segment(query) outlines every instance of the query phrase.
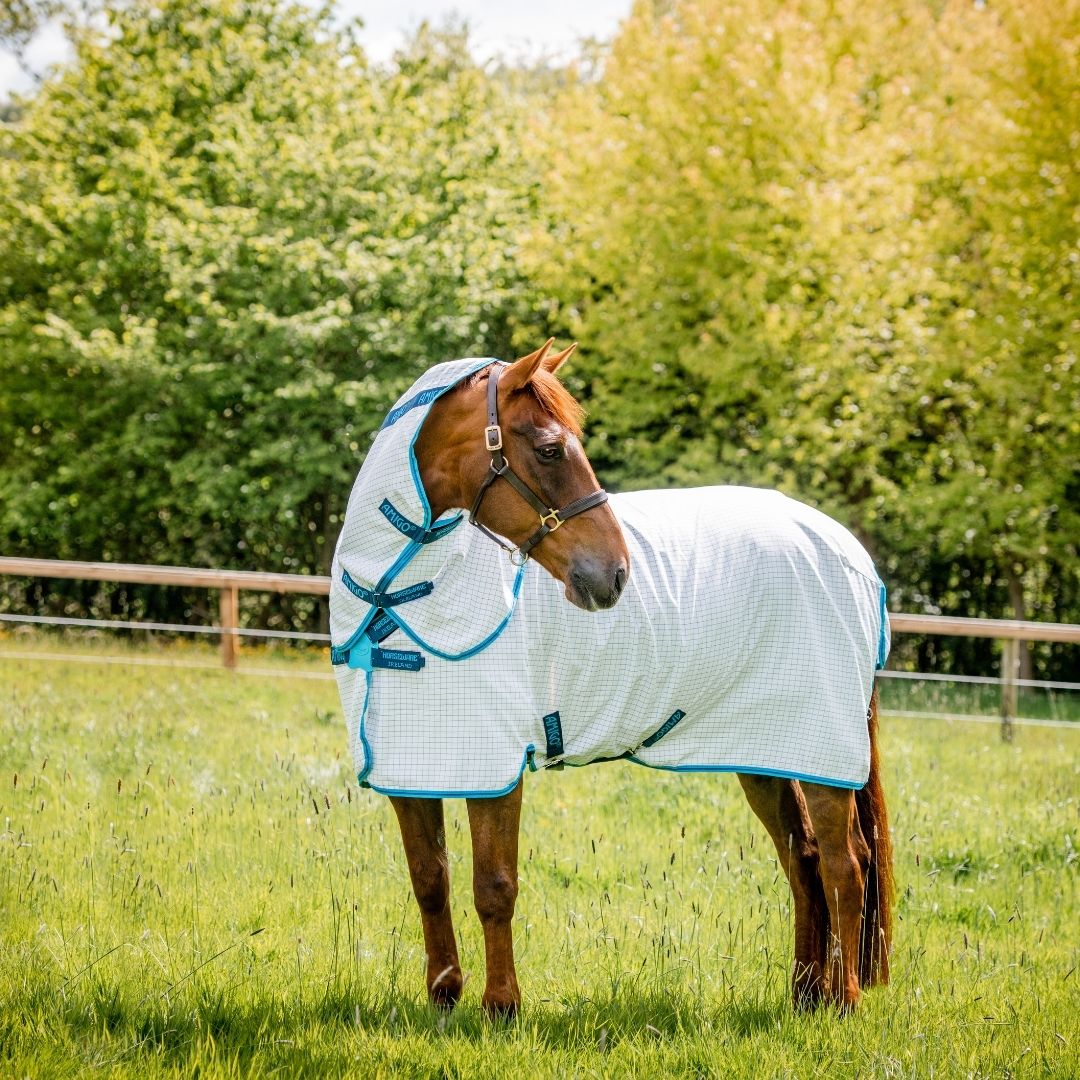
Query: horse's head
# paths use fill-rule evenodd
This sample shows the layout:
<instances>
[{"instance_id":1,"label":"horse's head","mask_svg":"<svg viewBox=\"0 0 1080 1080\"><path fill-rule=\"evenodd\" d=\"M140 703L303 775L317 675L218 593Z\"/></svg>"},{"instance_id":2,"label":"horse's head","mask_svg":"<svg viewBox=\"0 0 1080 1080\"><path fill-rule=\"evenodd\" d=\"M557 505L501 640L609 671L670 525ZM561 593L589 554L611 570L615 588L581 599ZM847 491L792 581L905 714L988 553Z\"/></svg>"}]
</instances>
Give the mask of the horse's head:
<instances>
[{"instance_id":1,"label":"horse's head","mask_svg":"<svg viewBox=\"0 0 1080 1080\"><path fill-rule=\"evenodd\" d=\"M603 497L580 441L582 409L553 374L575 347L550 355L551 339L542 348L503 369L488 367L443 396L433 406L416 442L417 463L434 518L453 508L472 508L476 522L522 548L565 587L566 598L586 611L608 608L616 603L629 574L629 556L619 523ZM489 398L490 379L497 378L493 403ZM503 462L509 469L496 475ZM508 477L512 474L527 491Z\"/></svg>"}]
</instances>

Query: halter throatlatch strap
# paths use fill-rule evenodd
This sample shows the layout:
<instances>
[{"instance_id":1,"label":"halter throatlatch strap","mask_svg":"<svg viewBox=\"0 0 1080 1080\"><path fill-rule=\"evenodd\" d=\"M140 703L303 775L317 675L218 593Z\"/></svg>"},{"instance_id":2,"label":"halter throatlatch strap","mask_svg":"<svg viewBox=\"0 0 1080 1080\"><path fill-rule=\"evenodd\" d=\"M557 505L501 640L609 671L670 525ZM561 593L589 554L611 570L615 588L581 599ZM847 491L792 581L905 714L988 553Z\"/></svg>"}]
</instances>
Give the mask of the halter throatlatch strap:
<instances>
[{"instance_id":1,"label":"halter throatlatch strap","mask_svg":"<svg viewBox=\"0 0 1080 1080\"><path fill-rule=\"evenodd\" d=\"M484 430L485 446L491 458L491 467L476 495L469 513L469 522L509 553L512 562L523 563L531 551L548 535L572 517L608 501L607 491L600 489L576 500L558 510L546 506L512 469L503 453L503 437L498 415L497 390L502 368L495 364L490 370L487 392L487 425ZM535 532L518 548L513 547L476 519L482 502L489 488L500 477L507 481L538 514L541 523Z\"/></svg>"}]
</instances>

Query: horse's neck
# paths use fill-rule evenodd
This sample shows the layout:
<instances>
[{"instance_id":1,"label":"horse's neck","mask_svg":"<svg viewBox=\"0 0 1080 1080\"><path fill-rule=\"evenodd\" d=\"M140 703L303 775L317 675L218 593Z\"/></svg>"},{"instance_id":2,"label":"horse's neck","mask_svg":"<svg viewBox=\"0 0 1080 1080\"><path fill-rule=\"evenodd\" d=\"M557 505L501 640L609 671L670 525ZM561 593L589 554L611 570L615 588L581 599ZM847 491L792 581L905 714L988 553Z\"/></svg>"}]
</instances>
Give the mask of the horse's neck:
<instances>
[{"instance_id":1,"label":"horse's neck","mask_svg":"<svg viewBox=\"0 0 1080 1080\"><path fill-rule=\"evenodd\" d=\"M463 450L460 432L466 425L461 397L462 388L456 388L434 403L418 435L414 450L420 478L430 506L433 520L441 518L452 508L471 505L471 497L463 489L460 461Z\"/></svg>"}]
</instances>

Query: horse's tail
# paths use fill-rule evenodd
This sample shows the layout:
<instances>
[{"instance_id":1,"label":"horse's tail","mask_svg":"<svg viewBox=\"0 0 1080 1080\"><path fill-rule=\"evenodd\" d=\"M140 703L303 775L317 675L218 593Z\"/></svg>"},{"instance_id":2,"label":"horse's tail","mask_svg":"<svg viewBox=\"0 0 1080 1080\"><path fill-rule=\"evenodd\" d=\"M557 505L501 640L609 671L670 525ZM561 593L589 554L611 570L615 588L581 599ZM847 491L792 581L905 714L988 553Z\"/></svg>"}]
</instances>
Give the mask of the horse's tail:
<instances>
[{"instance_id":1,"label":"horse's tail","mask_svg":"<svg viewBox=\"0 0 1080 1080\"><path fill-rule=\"evenodd\" d=\"M871 853L864 894L862 933L860 945L859 979L862 986L888 983L889 977L889 959L892 937L892 909L894 901L893 853L885 800L882 786L877 734L878 696L875 688L867 716L871 754L869 778L864 788L856 792L856 804L861 830Z\"/></svg>"}]
</instances>

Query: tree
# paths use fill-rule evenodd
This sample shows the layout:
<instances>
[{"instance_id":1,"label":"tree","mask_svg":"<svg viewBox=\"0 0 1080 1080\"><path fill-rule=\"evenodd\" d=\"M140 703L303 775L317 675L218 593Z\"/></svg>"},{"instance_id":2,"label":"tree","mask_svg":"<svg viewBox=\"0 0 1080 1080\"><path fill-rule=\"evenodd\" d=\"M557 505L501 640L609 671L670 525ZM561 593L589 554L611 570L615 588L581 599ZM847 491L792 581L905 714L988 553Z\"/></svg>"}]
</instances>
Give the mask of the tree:
<instances>
[{"instance_id":1,"label":"tree","mask_svg":"<svg viewBox=\"0 0 1080 1080\"><path fill-rule=\"evenodd\" d=\"M577 383L593 407L592 446L604 476L626 484L738 482L778 486L819 505L856 529L874 551L899 604L997 616L1031 610L1037 596L1041 618L1075 618L1077 513L1076 192L1072 119L1077 115L1076 4L933 5L920 0L884 3L679 0L637 4L595 81L581 81L552 110L550 146L559 163L545 189L560 229L533 242L536 273L553 295L552 313L587 344Z\"/></svg>"},{"instance_id":2,"label":"tree","mask_svg":"<svg viewBox=\"0 0 1080 1080\"><path fill-rule=\"evenodd\" d=\"M79 38L74 65L43 87L19 122L0 131L0 381L0 530L6 550L38 555L326 572L345 498L369 440L395 396L435 360L502 350L530 297L515 258L517 237L535 201L532 173L514 138L523 104L471 63L462 33L423 30L386 70L371 68L350 36L331 27L328 15L274 0L231 0L207 6L168 1L114 6L108 35Z\"/></svg>"}]
</instances>

